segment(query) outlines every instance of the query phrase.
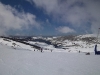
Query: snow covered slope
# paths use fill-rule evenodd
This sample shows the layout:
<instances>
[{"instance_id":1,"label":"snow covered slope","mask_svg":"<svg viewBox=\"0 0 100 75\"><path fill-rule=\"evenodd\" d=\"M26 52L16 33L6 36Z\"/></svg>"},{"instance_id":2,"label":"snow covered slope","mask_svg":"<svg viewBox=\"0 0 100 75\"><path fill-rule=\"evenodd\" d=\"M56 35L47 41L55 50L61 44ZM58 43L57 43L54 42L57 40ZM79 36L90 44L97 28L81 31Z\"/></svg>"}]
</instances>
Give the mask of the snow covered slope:
<instances>
[{"instance_id":1,"label":"snow covered slope","mask_svg":"<svg viewBox=\"0 0 100 75\"><path fill-rule=\"evenodd\" d=\"M24 50L29 50L34 51L34 48L28 45L26 45L22 43L14 41L8 39L2 38L0 38L0 43L1 45L5 45L15 49Z\"/></svg>"},{"instance_id":2,"label":"snow covered slope","mask_svg":"<svg viewBox=\"0 0 100 75\"><path fill-rule=\"evenodd\" d=\"M92 34L88 34L84 35L80 35L76 36L71 35L69 36L65 36L57 37L56 39L52 39L51 42L54 43L55 43L63 49L64 49L69 52L80 52L78 51L85 52L94 52L94 47L96 43L97 40L96 35ZM100 50L100 40L98 40L98 50Z\"/></svg>"},{"instance_id":3,"label":"snow covered slope","mask_svg":"<svg viewBox=\"0 0 100 75\"><path fill-rule=\"evenodd\" d=\"M34 39L32 42L32 40L28 41L26 41L27 43L38 46L42 48L44 52L73 52L71 53L76 52L74 53L83 52L94 52L94 47L96 43L97 39L96 41L96 36L92 34L88 34L84 35L72 36L68 36L54 37L45 37L47 38L41 37L35 37L31 38ZM32 47L33 46L26 45L22 43L14 41L8 39L0 38L0 44L2 44L8 46L9 46L16 49L16 48L20 50L20 49L34 51L34 50L36 51L38 50ZM98 41L98 50L100 50L100 41ZM45 42L43 42L44 41L48 41L50 43L52 44L49 44ZM39 41L33 41L36 40L38 40L36 39L41 40L43 41L41 42ZM58 47L55 48L54 44L58 46Z\"/></svg>"},{"instance_id":4,"label":"snow covered slope","mask_svg":"<svg viewBox=\"0 0 100 75\"><path fill-rule=\"evenodd\" d=\"M10 48L12 47L8 47L4 45L0 45L0 75L100 75L100 57L98 56L94 56L96 55L92 54L89 56L86 55L82 53L71 53L51 52L53 53L49 52L43 52L45 53L30 51L17 50Z\"/></svg>"}]
</instances>

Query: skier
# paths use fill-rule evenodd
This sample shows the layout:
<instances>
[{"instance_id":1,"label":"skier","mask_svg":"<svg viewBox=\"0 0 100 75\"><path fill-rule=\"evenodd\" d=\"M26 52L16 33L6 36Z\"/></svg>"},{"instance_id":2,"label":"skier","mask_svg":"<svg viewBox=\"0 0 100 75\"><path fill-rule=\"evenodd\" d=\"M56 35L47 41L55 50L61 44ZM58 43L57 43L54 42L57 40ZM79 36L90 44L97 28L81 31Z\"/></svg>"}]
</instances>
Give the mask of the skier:
<instances>
[{"instance_id":1,"label":"skier","mask_svg":"<svg viewBox=\"0 0 100 75\"><path fill-rule=\"evenodd\" d=\"M41 48L41 52L43 52L43 48Z\"/></svg>"}]
</instances>

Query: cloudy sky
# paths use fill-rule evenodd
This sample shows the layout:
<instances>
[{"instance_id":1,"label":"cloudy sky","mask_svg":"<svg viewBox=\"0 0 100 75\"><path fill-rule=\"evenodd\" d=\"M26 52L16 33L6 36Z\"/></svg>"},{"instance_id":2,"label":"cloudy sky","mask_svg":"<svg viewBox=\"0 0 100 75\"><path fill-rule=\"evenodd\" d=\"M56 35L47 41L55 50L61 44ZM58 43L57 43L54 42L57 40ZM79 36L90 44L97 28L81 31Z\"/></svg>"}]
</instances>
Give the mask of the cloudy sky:
<instances>
[{"instance_id":1,"label":"cloudy sky","mask_svg":"<svg viewBox=\"0 0 100 75\"><path fill-rule=\"evenodd\" d=\"M92 33L96 33L98 28L100 27L100 0L0 0L0 35L58 35L75 34L81 34Z\"/></svg>"}]
</instances>

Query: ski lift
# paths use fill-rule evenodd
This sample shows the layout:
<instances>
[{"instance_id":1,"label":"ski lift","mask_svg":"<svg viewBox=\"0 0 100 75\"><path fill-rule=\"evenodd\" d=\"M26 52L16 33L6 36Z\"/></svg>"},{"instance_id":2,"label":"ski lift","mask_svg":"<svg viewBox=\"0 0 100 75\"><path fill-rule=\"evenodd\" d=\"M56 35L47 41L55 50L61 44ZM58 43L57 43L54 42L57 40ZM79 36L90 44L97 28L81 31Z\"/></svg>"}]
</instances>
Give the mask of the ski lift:
<instances>
[{"instance_id":1,"label":"ski lift","mask_svg":"<svg viewBox=\"0 0 100 75\"><path fill-rule=\"evenodd\" d=\"M99 27L98 31L96 44L94 49L95 53L95 55L100 55L100 51L97 51L97 46L98 42L99 32L100 28Z\"/></svg>"},{"instance_id":2,"label":"ski lift","mask_svg":"<svg viewBox=\"0 0 100 75\"><path fill-rule=\"evenodd\" d=\"M96 45L98 43L99 35L100 31L99 33L100 27L98 30L97 38Z\"/></svg>"}]
</instances>

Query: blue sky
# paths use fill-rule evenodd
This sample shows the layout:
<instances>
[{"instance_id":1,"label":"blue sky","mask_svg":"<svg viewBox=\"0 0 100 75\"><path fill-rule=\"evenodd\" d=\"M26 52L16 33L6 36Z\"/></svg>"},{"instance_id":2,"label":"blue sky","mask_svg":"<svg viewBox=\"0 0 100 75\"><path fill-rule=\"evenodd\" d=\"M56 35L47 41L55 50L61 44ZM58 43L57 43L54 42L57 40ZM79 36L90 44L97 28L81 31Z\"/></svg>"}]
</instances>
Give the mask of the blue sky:
<instances>
[{"instance_id":1,"label":"blue sky","mask_svg":"<svg viewBox=\"0 0 100 75\"><path fill-rule=\"evenodd\" d=\"M100 0L65 0L30 0L0 0L0 35L59 35L76 34L81 34L92 33L96 33L98 28L100 27L100 8L99 10L100 4Z\"/></svg>"}]
</instances>

